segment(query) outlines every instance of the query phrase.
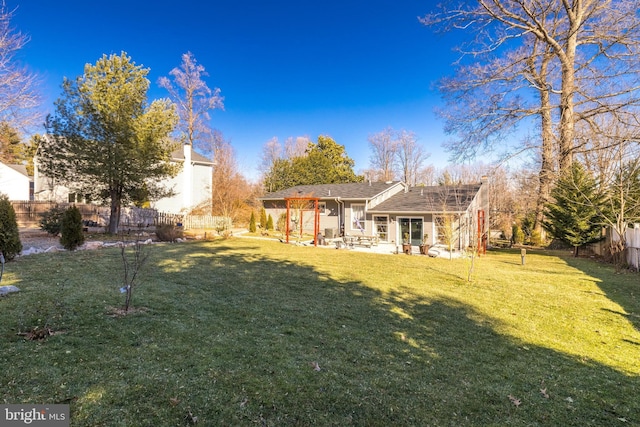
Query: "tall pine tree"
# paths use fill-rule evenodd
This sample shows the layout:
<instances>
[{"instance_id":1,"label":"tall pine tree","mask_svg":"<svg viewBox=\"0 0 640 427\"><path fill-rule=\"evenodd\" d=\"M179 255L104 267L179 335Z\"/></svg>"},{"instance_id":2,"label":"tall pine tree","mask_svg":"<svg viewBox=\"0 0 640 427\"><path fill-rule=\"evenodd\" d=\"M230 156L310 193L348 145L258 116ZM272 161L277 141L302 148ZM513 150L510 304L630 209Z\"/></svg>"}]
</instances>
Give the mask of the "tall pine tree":
<instances>
[{"instance_id":1,"label":"tall pine tree","mask_svg":"<svg viewBox=\"0 0 640 427\"><path fill-rule=\"evenodd\" d=\"M556 238L574 247L574 256L578 256L578 251L581 246L601 240L603 223L601 211L604 201L604 196L599 192L596 181L584 168L580 163L574 162L571 167L557 182L555 188L551 191L552 201L545 206L545 219L543 223L544 228Z\"/></svg>"}]
</instances>

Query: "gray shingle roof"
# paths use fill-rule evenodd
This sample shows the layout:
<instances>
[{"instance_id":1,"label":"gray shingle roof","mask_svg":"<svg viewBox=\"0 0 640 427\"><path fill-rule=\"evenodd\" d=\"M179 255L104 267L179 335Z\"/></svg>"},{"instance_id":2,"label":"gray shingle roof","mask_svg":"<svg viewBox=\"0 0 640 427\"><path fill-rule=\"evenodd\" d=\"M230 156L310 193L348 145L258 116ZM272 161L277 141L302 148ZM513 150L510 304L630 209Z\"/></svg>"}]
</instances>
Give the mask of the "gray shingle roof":
<instances>
[{"instance_id":1,"label":"gray shingle roof","mask_svg":"<svg viewBox=\"0 0 640 427\"><path fill-rule=\"evenodd\" d=\"M211 165L215 163L193 150L193 147L191 150L191 155L192 161L197 163ZM182 146L172 152L171 155L172 160L180 161L184 161L185 157L184 156L184 150Z\"/></svg>"},{"instance_id":2,"label":"gray shingle roof","mask_svg":"<svg viewBox=\"0 0 640 427\"><path fill-rule=\"evenodd\" d=\"M403 185L398 181L394 182L374 182L331 184L309 185L301 185L292 187L287 189L269 193L259 199L264 200L280 200L289 197L308 196L323 199L332 199L336 198L357 200L370 199L390 188L396 185Z\"/></svg>"},{"instance_id":3,"label":"gray shingle roof","mask_svg":"<svg viewBox=\"0 0 640 427\"><path fill-rule=\"evenodd\" d=\"M439 186L411 187L408 192L402 192L395 195L371 209L367 212L376 213L435 212L464 212L469 206L481 187L480 183L471 185Z\"/></svg>"},{"instance_id":4,"label":"gray shingle roof","mask_svg":"<svg viewBox=\"0 0 640 427\"><path fill-rule=\"evenodd\" d=\"M25 165L17 164L5 164L5 165L14 170L25 176L29 177L29 175Z\"/></svg>"}]
</instances>

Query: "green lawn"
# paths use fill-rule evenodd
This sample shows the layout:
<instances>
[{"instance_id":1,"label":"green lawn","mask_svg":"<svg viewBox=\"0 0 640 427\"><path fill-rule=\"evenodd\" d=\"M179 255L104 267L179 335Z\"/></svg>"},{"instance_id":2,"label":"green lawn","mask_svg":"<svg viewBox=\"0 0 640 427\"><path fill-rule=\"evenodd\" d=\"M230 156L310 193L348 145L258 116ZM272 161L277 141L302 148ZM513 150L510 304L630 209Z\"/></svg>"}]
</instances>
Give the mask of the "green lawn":
<instances>
[{"instance_id":1,"label":"green lawn","mask_svg":"<svg viewBox=\"0 0 640 427\"><path fill-rule=\"evenodd\" d=\"M523 267L519 252L501 251L476 259L472 283L467 282L468 260L451 260L401 255L386 255L289 245L270 241L237 238L230 240L149 246L150 258L132 302L138 311L123 318L111 315L123 302L120 253L117 249L27 256L8 264L2 284L19 286L22 292L0 299L0 400L4 403L70 403L73 426L188 426L191 412L200 425L281 426L298 425L429 426L640 426L640 275L614 273L613 268L592 261L530 251ZM56 333L43 341L32 341L18 334L46 324Z\"/></svg>"}]
</instances>

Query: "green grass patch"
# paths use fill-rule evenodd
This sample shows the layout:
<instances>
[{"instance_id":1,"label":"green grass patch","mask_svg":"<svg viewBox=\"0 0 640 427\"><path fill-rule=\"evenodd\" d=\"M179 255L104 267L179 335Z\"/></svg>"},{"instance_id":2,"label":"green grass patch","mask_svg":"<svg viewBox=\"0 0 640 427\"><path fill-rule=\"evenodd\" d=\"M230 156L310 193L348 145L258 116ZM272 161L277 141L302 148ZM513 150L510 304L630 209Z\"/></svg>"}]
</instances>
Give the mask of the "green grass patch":
<instances>
[{"instance_id":1,"label":"green grass patch","mask_svg":"<svg viewBox=\"0 0 640 427\"><path fill-rule=\"evenodd\" d=\"M289 245L264 239L236 239L149 246L150 257L133 298L134 313L124 316L114 316L114 309L123 306L121 263L119 249L32 255L8 264L2 284L19 286L22 292L0 299L0 399L6 403L70 403L73 426L144 426L189 425L189 412L203 425L466 426L640 426L640 281L637 274L615 274L612 267L558 253L528 252L526 265L520 265L520 252L498 251L475 260L472 283L466 280L471 261L384 255ZM43 340L30 340L22 334L36 327L49 327L54 334Z\"/></svg>"}]
</instances>

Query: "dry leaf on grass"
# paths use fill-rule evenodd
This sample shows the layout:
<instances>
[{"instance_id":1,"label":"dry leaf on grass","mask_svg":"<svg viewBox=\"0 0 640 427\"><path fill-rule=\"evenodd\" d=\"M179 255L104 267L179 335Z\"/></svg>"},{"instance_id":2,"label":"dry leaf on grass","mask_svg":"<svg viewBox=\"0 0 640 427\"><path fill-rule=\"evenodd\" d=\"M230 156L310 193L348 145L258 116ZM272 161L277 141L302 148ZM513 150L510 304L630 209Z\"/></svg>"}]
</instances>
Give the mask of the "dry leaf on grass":
<instances>
[{"instance_id":1,"label":"dry leaf on grass","mask_svg":"<svg viewBox=\"0 0 640 427\"><path fill-rule=\"evenodd\" d=\"M540 389L540 392L543 397L547 399L549 399L549 395L546 388L542 388L544 389Z\"/></svg>"},{"instance_id":2,"label":"dry leaf on grass","mask_svg":"<svg viewBox=\"0 0 640 427\"><path fill-rule=\"evenodd\" d=\"M186 421L190 424L197 424L198 420L198 417L193 415L193 414L190 409L189 411L188 409L187 414L185 417Z\"/></svg>"},{"instance_id":3,"label":"dry leaf on grass","mask_svg":"<svg viewBox=\"0 0 640 427\"><path fill-rule=\"evenodd\" d=\"M322 369L320 368L318 363L314 361L309 364L313 367L314 371L319 371Z\"/></svg>"},{"instance_id":4,"label":"dry leaf on grass","mask_svg":"<svg viewBox=\"0 0 640 427\"><path fill-rule=\"evenodd\" d=\"M522 403L521 400L511 395L508 395L508 397L511 402L514 406L519 407L521 404Z\"/></svg>"},{"instance_id":5,"label":"dry leaf on grass","mask_svg":"<svg viewBox=\"0 0 640 427\"><path fill-rule=\"evenodd\" d=\"M42 328L36 327L27 332L21 332L16 335L20 336L24 336L27 340L34 341L40 341L44 340L50 336L52 336L56 333L54 331L47 327Z\"/></svg>"}]
</instances>

